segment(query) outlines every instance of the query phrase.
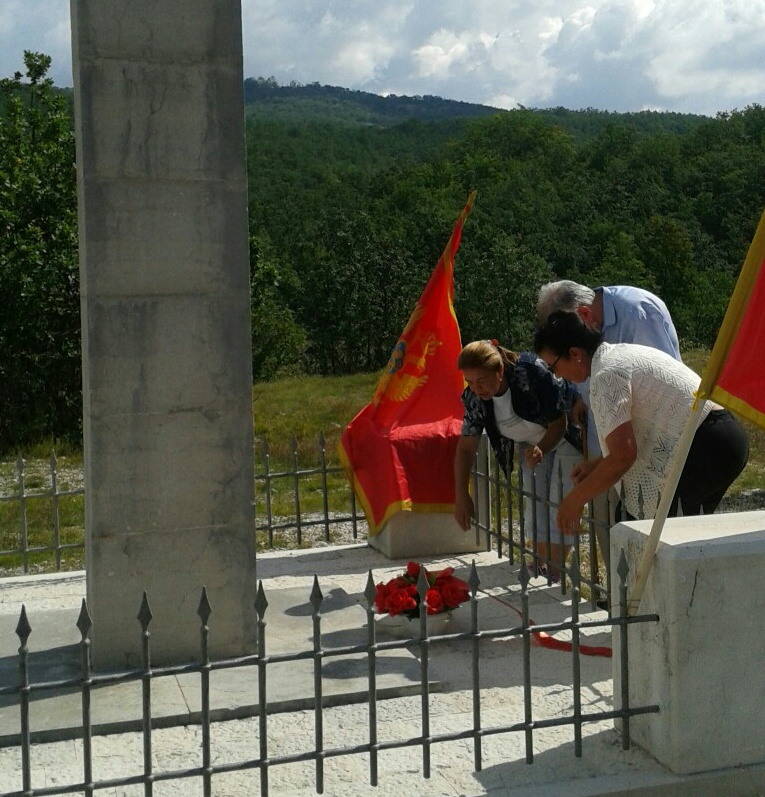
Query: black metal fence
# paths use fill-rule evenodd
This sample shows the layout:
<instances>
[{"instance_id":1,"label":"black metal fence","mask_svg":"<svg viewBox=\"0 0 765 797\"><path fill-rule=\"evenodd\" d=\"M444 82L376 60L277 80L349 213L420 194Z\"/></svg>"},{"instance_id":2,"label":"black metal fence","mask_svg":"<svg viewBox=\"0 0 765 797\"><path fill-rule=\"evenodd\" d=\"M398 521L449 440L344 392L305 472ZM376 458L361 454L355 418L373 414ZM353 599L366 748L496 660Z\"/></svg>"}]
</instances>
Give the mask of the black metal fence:
<instances>
[{"instance_id":1,"label":"black metal fence","mask_svg":"<svg viewBox=\"0 0 765 797\"><path fill-rule=\"evenodd\" d=\"M46 463L38 462L34 473L29 476L24 458L20 455L16 458L13 471L4 474L3 487L0 491L0 571L6 574L16 572L30 573L40 570L55 571L72 569L66 558L68 554L75 554L76 562L81 566L84 549L84 486L61 486L59 479L59 464L54 451ZM81 468L74 479L67 478L68 483L82 483Z\"/></svg>"},{"instance_id":2,"label":"black metal fence","mask_svg":"<svg viewBox=\"0 0 765 797\"><path fill-rule=\"evenodd\" d=\"M611 552L599 550L597 539L608 539L608 530L614 515L611 493L603 496L597 514L593 503L589 503L582 518L582 533L574 537L573 554L554 561L548 508L557 506L549 497L535 498L537 487L533 477L530 489L525 489L517 474L521 471L522 447L516 446L516 466L512 477L507 479L491 449L484 441L478 452L472 473L472 492L476 499L476 515L475 524L477 539L485 540L486 550L495 550L498 556L508 558L512 565L521 558L527 562L534 575L548 575L548 584L553 582L553 571L562 574L560 579L556 579L562 594L566 594L574 570L593 608L609 606L611 572L604 560ZM525 502L532 502L532 528L526 528ZM552 476L560 487L563 483L563 474L560 470ZM543 516L539 518L538 505L544 508Z\"/></svg>"},{"instance_id":3,"label":"black metal fence","mask_svg":"<svg viewBox=\"0 0 765 797\"><path fill-rule=\"evenodd\" d=\"M257 447L255 463L255 521L256 539L262 548L271 549L277 547L277 535L286 533L286 541L298 547L317 542L330 543L340 538L346 543L366 539L367 529L366 521L356 502L355 494L348 484L342 466L331 463L327 455L325 437L320 433L310 465L301 463L298 442L294 435L290 440L287 467L274 469L271 460L271 448L268 440L264 438ZM329 489L332 480L341 482L336 490ZM307 493L312 497L309 505Z\"/></svg>"},{"instance_id":4,"label":"black metal fence","mask_svg":"<svg viewBox=\"0 0 765 797\"><path fill-rule=\"evenodd\" d=\"M292 436L286 458L281 456L282 467L273 468L268 439L260 441L255 461L255 539L259 550L357 542L367 540L368 526L342 469L327 456L324 434L318 436L314 452L308 456ZM0 501L8 511L0 515L0 573L9 574L80 569L84 566L84 486L60 488L56 455L52 452L46 470L38 466L33 487L28 485L24 457L18 456L14 476L7 476ZM548 517L536 518L536 505L550 506L549 498L531 502L535 508L533 528L525 528L524 504L532 499L537 487L526 490L515 475L509 480L501 470L489 446L481 445L473 471L473 491L476 507L475 532L480 543L513 563L525 557L534 575L559 570L569 577L559 579L562 593L569 589L571 562L552 562L549 552L550 534ZM579 577L592 606L608 604L610 575L596 544L596 532L608 524L589 508L582 522L586 533L575 539L576 561L580 563ZM61 503L68 502L69 516L62 536ZM520 472L521 451L519 446L516 473ZM553 476L562 481L561 472Z\"/></svg>"},{"instance_id":5,"label":"black metal fence","mask_svg":"<svg viewBox=\"0 0 765 797\"><path fill-rule=\"evenodd\" d=\"M3 797L79 794L91 795L100 790L141 785L144 795L153 796L155 785L168 781L187 781L201 784L205 797L216 793L216 780L232 772L258 771L260 795L270 794L270 773L277 767L298 762L313 762L316 793L323 793L325 761L338 757L364 755L368 763L368 783L379 785L378 756L384 750L420 747L422 776L431 777L431 748L446 742L468 739L472 748L472 765L476 772L482 768L482 740L500 734L520 734L524 737L526 762L533 763L536 732L562 724L573 728L575 757L583 756L582 727L588 723L620 719L622 748L630 747L630 718L659 711L656 705L632 706L629 701L628 628L631 624L658 621L657 615L627 616L627 564L623 553L617 571L619 582L618 610L597 619L582 620L579 611L580 585L576 561L571 568L571 616L562 622L536 626L529 618L529 572L524 561L519 570L521 604L519 625L487 630L479 625L480 579L474 562L470 569L469 630L429 637L425 615L421 614L419 639L381 641L377 635L374 612L375 583L370 571L365 588L366 640L361 644L333 647L325 644L322 611L325 599L317 577L310 592L312 638L304 650L292 653L269 653L268 600L263 585L259 586L253 619L257 627L258 654L213 661L208 652L208 637L214 626L214 612L203 589L197 612L200 620L200 649L198 661L175 666L156 666L152 663L151 610L145 594L137 617L136 644L141 646L142 666L134 670L104 674L93 671L90 654L92 623L85 600L78 619L80 672L75 677L36 681L30 663L30 639L35 622L22 607L16 629L19 640L17 682L2 684L0 698L5 711L16 707L20 731L16 743L21 788L1 784ZM143 766L125 777L96 780L93 773L93 729L91 699L96 690L131 682L141 684L140 729L143 747ZM153 713L152 694L158 680L183 675L197 676L202 734L197 766L160 770L154 765L153 746L157 726ZM34 745L46 739L34 726L33 702L47 693L80 695L81 719L75 732L82 741L82 773L77 781L36 787ZM257 694L254 705L258 721L257 744L242 744L242 759L216 764L211 736L212 711L210 677L217 670L253 667L257 673ZM309 749L280 754L269 744L270 712L268 694L270 673L275 665L297 661L310 661L313 673L313 711L314 741ZM331 747L324 745L324 671L332 659L361 655L366 661L368 731L366 742ZM381 652L404 647L416 650L420 674L421 715L419 729L391 741L378 738L378 663ZM437 734L430 731L430 694L429 661L432 646L442 644L461 645L470 651L470 678L471 726L461 731ZM481 675L487 644L499 637L518 638L522 645L523 716L510 717L501 725L486 725L482 719ZM570 633L571 711L564 716L541 718L536 713L532 693L531 647L536 635ZM619 628L614 659L619 669L620 694L614 696L613 711L584 710L581 699L581 633L588 628ZM419 598L424 602L427 583L423 577L418 584Z\"/></svg>"}]
</instances>

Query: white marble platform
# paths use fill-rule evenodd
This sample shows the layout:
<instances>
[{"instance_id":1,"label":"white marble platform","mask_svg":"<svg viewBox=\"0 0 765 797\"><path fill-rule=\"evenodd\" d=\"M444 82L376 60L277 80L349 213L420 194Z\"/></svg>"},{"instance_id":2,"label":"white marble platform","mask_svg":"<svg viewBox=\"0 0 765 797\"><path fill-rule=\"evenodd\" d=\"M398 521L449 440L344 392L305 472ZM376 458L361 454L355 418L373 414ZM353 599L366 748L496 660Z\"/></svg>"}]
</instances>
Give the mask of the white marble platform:
<instances>
[{"instance_id":1,"label":"white marble platform","mask_svg":"<svg viewBox=\"0 0 765 797\"><path fill-rule=\"evenodd\" d=\"M751 512L670 519L664 528L638 614L658 613L660 623L631 625L629 631L630 663L630 700L635 704L659 703L660 712L631 719L631 739L676 774L717 770L765 762L765 714L763 710L765 643L765 589L765 511ZM616 525L611 532L612 565L622 546L626 550L632 583L652 521L639 521ZM621 689L615 666L614 693Z\"/></svg>"}]
</instances>

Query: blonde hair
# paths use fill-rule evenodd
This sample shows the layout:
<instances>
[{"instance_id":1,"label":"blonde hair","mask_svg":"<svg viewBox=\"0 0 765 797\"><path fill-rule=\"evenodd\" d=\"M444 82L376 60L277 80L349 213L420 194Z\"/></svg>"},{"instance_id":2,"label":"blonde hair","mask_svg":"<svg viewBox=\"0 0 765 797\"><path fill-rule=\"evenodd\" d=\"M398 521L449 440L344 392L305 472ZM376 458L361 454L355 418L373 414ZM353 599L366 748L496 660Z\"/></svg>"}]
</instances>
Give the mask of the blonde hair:
<instances>
[{"instance_id":1,"label":"blonde hair","mask_svg":"<svg viewBox=\"0 0 765 797\"><path fill-rule=\"evenodd\" d=\"M463 347L457 361L457 368L461 370L472 368L498 373L503 368L514 365L518 359L518 355L514 352L499 345L495 340L480 340L469 343Z\"/></svg>"}]
</instances>

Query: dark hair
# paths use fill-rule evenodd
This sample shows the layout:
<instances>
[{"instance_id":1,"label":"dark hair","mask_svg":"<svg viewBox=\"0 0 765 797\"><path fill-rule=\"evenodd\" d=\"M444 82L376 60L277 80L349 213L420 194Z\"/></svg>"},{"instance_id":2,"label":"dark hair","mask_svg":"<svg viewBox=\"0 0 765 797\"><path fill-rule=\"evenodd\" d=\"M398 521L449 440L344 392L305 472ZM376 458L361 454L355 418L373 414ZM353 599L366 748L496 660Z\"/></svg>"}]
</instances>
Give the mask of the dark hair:
<instances>
[{"instance_id":1,"label":"dark hair","mask_svg":"<svg viewBox=\"0 0 765 797\"><path fill-rule=\"evenodd\" d=\"M545 348L557 356L567 356L572 347L582 348L591 358L602 341L602 333L593 327L587 325L576 312L566 311L557 311L550 314L546 322L535 330L534 339L534 351L540 354Z\"/></svg>"}]
</instances>

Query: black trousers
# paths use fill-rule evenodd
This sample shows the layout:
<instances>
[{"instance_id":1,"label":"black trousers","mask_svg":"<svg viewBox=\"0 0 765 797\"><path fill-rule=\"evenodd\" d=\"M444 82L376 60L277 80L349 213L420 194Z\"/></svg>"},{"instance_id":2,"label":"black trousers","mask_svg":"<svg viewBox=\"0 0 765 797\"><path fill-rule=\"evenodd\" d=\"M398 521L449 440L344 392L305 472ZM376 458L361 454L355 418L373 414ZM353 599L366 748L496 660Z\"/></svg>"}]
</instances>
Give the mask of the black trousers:
<instances>
[{"instance_id":1,"label":"black trousers","mask_svg":"<svg viewBox=\"0 0 765 797\"><path fill-rule=\"evenodd\" d=\"M748 461L749 445L746 433L742 425L729 411L720 409L710 412L695 433L668 515L675 518L680 512L683 516L712 514L720 503L726 491L741 472ZM619 502L616 512L616 521L635 520Z\"/></svg>"},{"instance_id":2,"label":"black trousers","mask_svg":"<svg viewBox=\"0 0 765 797\"><path fill-rule=\"evenodd\" d=\"M678 514L678 500L681 513L685 516L713 513L729 487L742 471L748 461L749 445L746 433L740 422L728 410L713 410L705 419L696 432L686 460L670 510L669 516L673 517Z\"/></svg>"}]
</instances>

